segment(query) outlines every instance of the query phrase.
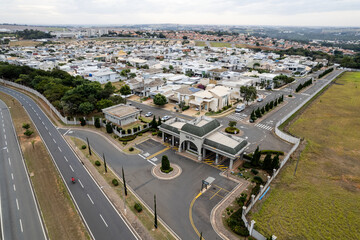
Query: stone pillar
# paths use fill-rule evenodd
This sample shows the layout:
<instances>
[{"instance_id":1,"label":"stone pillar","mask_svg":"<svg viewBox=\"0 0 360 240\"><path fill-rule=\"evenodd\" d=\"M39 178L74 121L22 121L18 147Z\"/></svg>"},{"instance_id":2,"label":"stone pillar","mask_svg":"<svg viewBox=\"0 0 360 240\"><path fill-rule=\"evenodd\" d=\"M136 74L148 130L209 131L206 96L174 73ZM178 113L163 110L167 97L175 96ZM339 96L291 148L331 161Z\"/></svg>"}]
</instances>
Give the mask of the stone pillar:
<instances>
[{"instance_id":1,"label":"stone pillar","mask_svg":"<svg viewBox=\"0 0 360 240\"><path fill-rule=\"evenodd\" d=\"M271 178L270 176L267 176L268 180L269 183Z\"/></svg>"},{"instance_id":2,"label":"stone pillar","mask_svg":"<svg viewBox=\"0 0 360 240\"><path fill-rule=\"evenodd\" d=\"M246 206L244 206L242 207L243 211L242 209L242 215L245 216L246 208L247 210ZM247 226L247 223L246 224Z\"/></svg>"},{"instance_id":3,"label":"stone pillar","mask_svg":"<svg viewBox=\"0 0 360 240\"><path fill-rule=\"evenodd\" d=\"M201 148L198 148L198 160L201 161L202 161L202 152Z\"/></svg>"},{"instance_id":4,"label":"stone pillar","mask_svg":"<svg viewBox=\"0 0 360 240\"><path fill-rule=\"evenodd\" d=\"M217 153L216 152L215 164L218 165L219 154Z\"/></svg>"},{"instance_id":5,"label":"stone pillar","mask_svg":"<svg viewBox=\"0 0 360 240\"><path fill-rule=\"evenodd\" d=\"M174 141L174 136L172 134L171 139L171 146L172 146L176 145L174 143L175 139Z\"/></svg>"},{"instance_id":6,"label":"stone pillar","mask_svg":"<svg viewBox=\"0 0 360 240\"><path fill-rule=\"evenodd\" d=\"M252 230L253 232L254 224L257 223L253 220L251 220L250 231L249 229L249 234L252 235Z\"/></svg>"},{"instance_id":7,"label":"stone pillar","mask_svg":"<svg viewBox=\"0 0 360 240\"><path fill-rule=\"evenodd\" d=\"M76 124L76 118L74 116L73 120L74 118L74 123L76 126L77 122Z\"/></svg>"},{"instance_id":8,"label":"stone pillar","mask_svg":"<svg viewBox=\"0 0 360 240\"><path fill-rule=\"evenodd\" d=\"M162 132L162 141L165 142L165 134L166 133Z\"/></svg>"},{"instance_id":9,"label":"stone pillar","mask_svg":"<svg viewBox=\"0 0 360 240\"><path fill-rule=\"evenodd\" d=\"M182 143L179 143L179 145L178 152L182 152L182 145L181 147Z\"/></svg>"},{"instance_id":10,"label":"stone pillar","mask_svg":"<svg viewBox=\"0 0 360 240\"><path fill-rule=\"evenodd\" d=\"M230 159L230 163L229 170L231 171L233 167L233 165L234 159Z\"/></svg>"},{"instance_id":11,"label":"stone pillar","mask_svg":"<svg viewBox=\"0 0 360 240\"><path fill-rule=\"evenodd\" d=\"M92 120L94 126L95 124L95 117L92 117Z\"/></svg>"},{"instance_id":12,"label":"stone pillar","mask_svg":"<svg viewBox=\"0 0 360 240\"><path fill-rule=\"evenodd\" d=\"M273 177L272 175L273 179L275 177L276 169L273 169Z\"/></svg>"},{"instance_id":13,"label":"stone pillar","mask_svg":"<svg viewBox=\"0 0 360 240\"><path fill-rule=\"evenodd\" d=\"M264 193L263 192L264 186L262 185L260 185L260 194Z\"/></svg>"},{"instance_id":14,"label":"stone pillar","mask_svg":"<svg viewBox=\"0 0 360 240\"><path fill-rule=\"evenodd\" d=\"M203 148L203 153L202 153L204 160L206 156L206 150L207 149Z\"/></svg>"},{"instance_id":15,"label":"stone pillar","mask_svg":"<svg viewBox=\"0 0 360 240\"><path fill-rule=\"evenodd\" d=\"M251 204L254 205L255 201L255 195L253 193L251 196Z\"/></svg>"}]
</instances>

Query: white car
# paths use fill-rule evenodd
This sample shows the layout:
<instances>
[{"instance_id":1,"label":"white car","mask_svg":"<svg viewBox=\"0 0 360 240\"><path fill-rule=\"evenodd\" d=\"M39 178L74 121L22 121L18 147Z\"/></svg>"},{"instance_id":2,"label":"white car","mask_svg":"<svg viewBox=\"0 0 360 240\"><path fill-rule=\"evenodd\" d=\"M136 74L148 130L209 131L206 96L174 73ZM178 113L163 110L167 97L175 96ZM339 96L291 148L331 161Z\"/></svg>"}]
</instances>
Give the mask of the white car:
<instances>
[{"instance_id":1,"label":"white car","mask_svg":"<svg viewBox=\"0 0 360 240\"><path fill-rule=\"evenodd\" d=\"M162 117L161 120L164 121L165 121L171 118L172 117L165 115L167 116Z\"/></svg>"},{"instance_id":2,"label":"white car","mask_svg":"<svg viewBox=\"0 0 360 240\"><path fill-rule=\"evenodd\" d=\"M147 112L145 115L145 117L150 117L154 114L151 112Z\"/></svg>"}]
</instances>

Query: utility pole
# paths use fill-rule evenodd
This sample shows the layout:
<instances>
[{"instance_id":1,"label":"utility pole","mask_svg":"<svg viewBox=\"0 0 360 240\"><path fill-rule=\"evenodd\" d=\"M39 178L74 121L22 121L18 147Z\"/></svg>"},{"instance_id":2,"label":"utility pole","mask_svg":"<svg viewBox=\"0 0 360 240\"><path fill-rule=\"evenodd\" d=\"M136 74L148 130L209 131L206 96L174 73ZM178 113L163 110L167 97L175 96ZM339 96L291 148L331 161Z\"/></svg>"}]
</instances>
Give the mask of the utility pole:
<instances>
[{"instance_id":1,"label":"utility pole","mask_svg":"<svg viewBox=\"0 0 360 240\"><path fill-rule=\"evenodd\" d=\"M156 202L156 196L154 193L154 226L157 230L158 225L157 221L157 217Z\"/></svg>"},{"instance_id":2,"label":"utility pole","mask_svg":"<svg viewBox=\"0 0 360 240\"><path fill-rule=\"evenodd\" d=\"M89 152L90 157L92 154L91 149L88 138L87 139L86 137L88 146Z\"/></svg>"},{"instance_id":3,"label":"utility pole","mask_svg":"<svg viewBox=\"0 0 360 240\"><path fill-rule=\"evenodd\" d=\"M107 168L106 161L104 153L103 152L103 157L104 163L105 173L107 173Z\"/></svg>"}]
</instances>

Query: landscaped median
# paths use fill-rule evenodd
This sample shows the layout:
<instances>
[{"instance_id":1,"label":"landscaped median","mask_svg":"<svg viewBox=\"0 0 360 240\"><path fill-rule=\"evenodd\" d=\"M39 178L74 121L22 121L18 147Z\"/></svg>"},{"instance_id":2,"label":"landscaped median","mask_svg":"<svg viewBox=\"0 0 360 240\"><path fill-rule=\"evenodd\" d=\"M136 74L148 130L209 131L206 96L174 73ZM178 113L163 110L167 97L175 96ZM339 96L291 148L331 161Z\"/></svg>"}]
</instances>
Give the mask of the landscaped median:
<instances>
[{"instance_id":1,"label":"landscaped median","mask_svg":"<svg viewBox=\"0 0 360 240\"><path fill-rule=\"evenodd\" d=\"M134 193L127 185L127 195L125 199L127 211L125 215L124 206L124 188L123 179L115 174L113 170L107 165L107 172L105 172L105 168L103 160L94 151L90 156L88 148L83 149L82 145L87 144L80 139L73 137L66 136L65 138L81 159L88 170L102 188L105 193L114 204L119 212L121 212L135 229L140 236L144 239L176 239L173 235L163 224L158 222L158 228L154 229L154 215ZM126 169L124 169L125 177L125 184L126 182Z\"/></svg>"},{"instance_id":2,"label":"landscaped median","mask_svg":"<svg viewBox=\"0 0 360 240\"><path fill-rule=\"evenodd\" d=\"M4 93L0 93L0 98L6 103L10 110L14 125L24 157L27 169L30 175L31 182L34 189L35 195L40 207L41 214L44 221L47 232L50 239L90 239L89 235L81 219L78 214L66 188L46 148L26 112L18 101ZM23 123L29 123L29 129L34 132L28 136L23 135L25 130L28 126Z\"/></svg>"}]
</instances>

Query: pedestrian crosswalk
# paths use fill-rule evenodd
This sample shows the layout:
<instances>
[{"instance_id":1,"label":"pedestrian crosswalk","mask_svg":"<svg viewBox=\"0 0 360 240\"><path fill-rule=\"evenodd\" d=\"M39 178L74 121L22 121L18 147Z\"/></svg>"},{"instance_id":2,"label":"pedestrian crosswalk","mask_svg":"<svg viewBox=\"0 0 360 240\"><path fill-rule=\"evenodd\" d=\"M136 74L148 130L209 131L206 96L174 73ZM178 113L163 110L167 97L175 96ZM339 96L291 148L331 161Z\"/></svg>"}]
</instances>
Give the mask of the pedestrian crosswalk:
<instances>
[{"instance_id":1,"label":"pedestrian crosswalk","mask_svg":"<svg viewBox=\"0 0 360 240\"><path fill-rule=\"evenodd\" d=\"M273 128L273 127L259 123L258 123L254 125L256 126L256 127L271 131Z\"/></svg>"},{"instance_id":2,"label":"pedestrian crosswalk","mask_svg":"<svg viewBox=\"0 0 360 240\"><path fill-rule=\"evenodd\" d=\"M229 118L236 121L241 121L245 119L248 115L243 113L233 113L233 114L226 116Z\"/></svg>"}]
</instances>

